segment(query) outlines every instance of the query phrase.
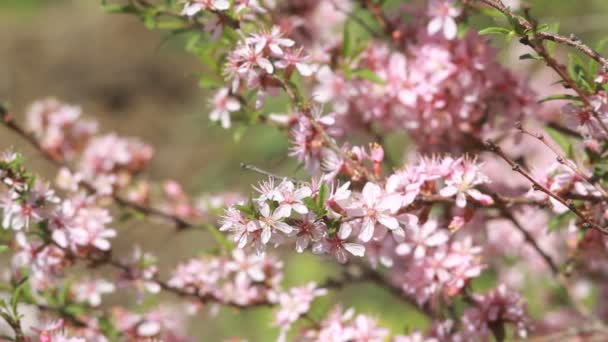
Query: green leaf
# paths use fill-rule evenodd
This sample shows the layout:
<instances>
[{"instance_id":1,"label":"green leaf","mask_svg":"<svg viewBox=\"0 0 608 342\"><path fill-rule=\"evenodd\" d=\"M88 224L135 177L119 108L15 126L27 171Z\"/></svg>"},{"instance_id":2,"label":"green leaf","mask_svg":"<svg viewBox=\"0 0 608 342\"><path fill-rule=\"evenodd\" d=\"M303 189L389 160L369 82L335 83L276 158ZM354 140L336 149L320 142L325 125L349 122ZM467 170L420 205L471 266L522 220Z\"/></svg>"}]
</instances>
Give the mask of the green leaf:
<instances>
[{"instance_id":1,"label":"green leaf","mask_svg":"<svg viewBox=\"0 0 608 342\"><path fill-rule=\"evenodd\" d=\"M316 210L317 206L317 202L314 201L313 198L309 197L307 197L302 200L305 205L306 205L308 209L314 212Z\"/></svg>"},{"instance_id":2,"label":"green leaf","mask_svg":"<svg viewBox=\"0 0 608 342\"><path fill-rule=\"evenodd\" d=\"M526 31L525 27L521 25L516 16L509 16L507 17L513 28L516 33L522 36L525 36L526 34L525 30Z\"/></svg>"},{"instance_id":3,"label":"green leaf","mask_svg":"<svg viewBox=\"0 0 608 342\"><path fill-rule=\"evenodd\" d=\"M563 100L578 101L580 97L568 94L558 94L554 95L548 96L538 101L538 103L542 103L550 101L559 100Z\"/></svg>"},{"instance_id":4,"label":"green leaf","mask_svg":"<svg viewBox=\"0 0 608 342\"><path fill-rule=\"evenodd\" d=\"M479 31L479 34L482 35L499 34L508 35L512 30L506 28L500 27L489 27Z\"/></svg>"},{"instance_id":5,"label":"green leaf","mask_svg":"<svg viewBox=\"0 0 608 342\"><path fill-rule=\"evenodd\" d=\"M571 53L567 55L569 56L568 68L568 72L571 78L576 82L578 86L588 91L592 91L594 87L589 84L594 84L593 79L595 77L589 77L585 69L584 64L580 57L577 54Z\"/></svg>"},{"instance_id":6,"label":"green leaf","mask_svg":"<svg viewBox=\"0 0 608 342\"><path fill-rule=\"evenodd\" d=\"M352 70L352 76L356 76L363 79L370 81L374 83L382 85L386 83L386 82L373 71L369 69L366 68L362 69Z\"/></svg>"},{"instance_id":7,"label":"green leaf","mask_svg":"<svg viewBox=\"0 0 608 342\"><path fill-rule=\"evenodd\" d=\"M351 54L353 49L353 41L352 37L351 26L349 21L346 21L344 25L343 37L342 42L342 53L344 57L350 57Z\"/></svg>"},{"instance_id":8,"label":"green leaf","mask_svg":"<svg viewBox=\"0 0 608 342\"><path fill-rule=\"evenodd\" d=\"M520 55L519 58L521 60L525 60L529 59L536 60L543 60L543 57L537 54L525 53L527 54Z\"/></svg>"},{"instance_id":9,"label":"green leaf","mask_svg":"<svg viewBox=\"0 0 608 342\"><path fill-rule=\"evenodd\" d=\"M329 188L327 184L326 183L322 183L324 184L321 184L317 198L317 205L324 207L326 201L329 196Z\"/></svg>"},{"instance_id":10,"label":"green leaf","mask_svg":"<svg viewBox=\"0 0 608 342\"><path fill-rule=\"evenodd\" d=\"M28 280L28 277L24 277L17 285L13 291L12 293L10 302L12 311L14 315L17 315L17 305L23 292Z\"/></svg>"},{"instance_id":11,"label":"green leaf","mask_svg":"<svg viewBox=\"0 0 608 342\"><path fill-rule=\"evenodd\" d=\"M553 54L557 45L555 41L547 40L546 42L546 46L547 50L551 56ZM556 22L552 24L551 24L548 29L547 31L558 34L559 30L560 23Z\"/></svg>"}]
</instances>

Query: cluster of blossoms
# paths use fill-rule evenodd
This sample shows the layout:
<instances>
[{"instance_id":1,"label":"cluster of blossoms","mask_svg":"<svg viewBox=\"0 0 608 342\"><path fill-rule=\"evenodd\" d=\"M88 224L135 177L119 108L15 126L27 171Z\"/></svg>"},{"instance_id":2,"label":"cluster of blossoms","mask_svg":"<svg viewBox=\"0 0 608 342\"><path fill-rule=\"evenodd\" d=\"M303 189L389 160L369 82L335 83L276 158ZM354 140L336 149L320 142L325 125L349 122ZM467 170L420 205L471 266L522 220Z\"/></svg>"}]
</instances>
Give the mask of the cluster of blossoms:
<instances>
[{"instance_id":1,"label":"cluster of blossoms","mask_svg":"<svg viewBox=\"0 0 608 342\"><path fill-rule=\"evenodd\" d=\"M183 328L183 315L175 308L168 307L161 309L155 309L142 314L137 313L118 307L111 309L108 319L114 324L116 331L129 340L157 340L181 342L191 341L186 337L179 333ZM39 341L44 342L86 342L90 341L99 342L107 342L111 340L102 333L99 321L94 318L90 318L83 321L82 326L74 327L68 324L62 319L50 321L32 329L37 333Z\"/></svg>"},{"instance_id":2,"label":"cluster of blossoms","mask_svg":"<svg viewBox=\"0 0 608 342\"><path fill-rule=\"evenodd\" d=\"M477 294L472 296L473 306L464 311L462 322L463 324L462 340L487 340L494 334L491 330L498 329L504 329L504 324L512 324L516 329L517 335L521 338L527 337L527 332L529 328L529 320L526 307L519 294L512 291L502 284L495 289L486 294L482 295Z\"/></svg>"},{"instance_id":3,"label":"cluster of blossoms","mask_svg":"<svg viewBox=\"0 0 608 342\"><path fill-rule=\"evenodd\" d=\"M362 258L367 251L367 258L374 267L379 264L390 269L389 275L392 281L421 305L432 299L435 304L439 299L454 297L467 285L470 279L479 276L484 267L481 261L481 248L474 246L470 238L455 239L432 218L422 222L416 214L424 216L427 209L413 204L425 195L444 194L446 199L454 198L456 211L467 206L467 196L483 204L492 204L492 198L479 192L475 187L488 182L475 160L468 158L453 159L446 157L428 159L422 158L418 164L409 166L389 177L385 188L371 182L366 183L360 191L353 191L349 182L341 186L317 182L309 184L284 180L275 185L273 178L257 187L259 195L249 203L230 207L226 212L221 230L231 232L238 248L253 249L261 254L269 243L275 246L293 241L296 252L302 252L310 247L315 254L329 254L342 263L347 262L349 254ZM451 223L459 228L467 221L462 216L455 216Z\"/></svg>"},{"instance_id":4,"label":"cluster of blossoms","mask_svg":"<svg viewBox=\"0 0 608 342\"><path fill-rule=\"evenodd\" d=\"M468 197L484 205L493 204L493 199L476 188L490 181L480 170L480 165L474 159L463 157L458 159L446 158L422 158L418 164L406 167L389 177L385 187L368 181L360 191L352 191L350 182L340 185L315 181L309 184L283 180L277 185L272 178L258 187L259 196L249 203L230 207L227 211L220 230L232 232L235 242L239 248L252 248L262 253L269 242L275 245L283 244L290 238L295 239L295 249L300 253L312 243L312 249L315 253L332 254L341 262L346 262L348 253L359 256L363 256L365 243L382 241L389 230L396 241L403 241L408 232L427 234L418 224L418 217L413 213L425 211L412 204L425 195L440 194L446 199L455 198L456 209L466 208ZM468 218L454 215L452 226L459 229Z\"/></svg>"},{"instance_id":5,"label":"cluster of blossoms","mask_svg":"<svg viewBox=\"0 0 608 342\"><path fill-rule=\"evenodd\" d=\"M491 336L503 336L507 325L512 325L515 329L518 337L526 338L530 327L530 319L528 315L526 306L519 295L501 284L486 294L477 294L470 298L472 306L466 309L462 318L462 327L458 328L453 320L435 321L426 333L417 331L409 335L397 336L390 341L397 342L444 342L487 341L491 340Z\"/></svg>"},{"instance_id":6,"label":"cluster of blossoms","mask_svg":"<svg viewBox=\"0 0 608 342\"><path fill-rule=\"evenodd\" d=\"M300 48L296 48L293 40L285 37L279 26L273 26L271 29L253 33L241 40L227 58L227 62L224 71L228 79L232 82L231 91L236 92L243 88L250 89L258 89L258 98L256 104L258 108L262 105L266 91L275 92L279 84L273 75L278 69L283 70L284 78L289 79L295 70L303 76L309 76L313 73L311 67L306 63L307 57Z\"/></svg>"},{"instance_id":7,"label":"cluster of blossoms","mask_svg":"<svg viewBox=\"0 0 608 342\"><path fill-rule=\"evenodd\" d=\"M0 192L3 228L18 231L15 237L15 253L12 260L14 273L18 279L24 276L23 271L29 276L33 290L44 290L54 286L54 277L62 275L64 268L71 264L74 257L85 257L109 251L111 246L110 240L116 236L116 231L108 226L112 221L109 211L99 205L96 197L80 193L75 193L64 199L60 199L49 185L25 172L21 164L21 157L8 152L0 163L3 171L2 180L6 187ZM108 292L108 286L91 280L89 284L82 284L80 293L86 293L82 299L88 299L91 305L98 305L100 300L91 293ZM28 234L32 226L41 228L41 234Z\"/></svg>"},{"instance_id":8,"label":"cluster of blossoms","mask_svg":"<svg viewBox=\"0 0 608 342\"><path fill-rule=\"evenodd\" d=\"M215 300L221 303L243 307L268 303L275 296L282 277L282 263L272 258L253 255L248 255L241 250L235 250L230 257L225 258L217 257L192 259L177 266L167 284L173 288L182 290L186 293L193 294L203 300Z\"/></svg>"},{"instance_id":9,"label":"cluster of blossoms","mask_svg":"<svg viewBox=\"0 0 608 342\"><path fill-rule=\"evenodd\" d=\"M27 114L27 129L21 130L1 107L2 122L31 141L52 160L63 166L57 178L58 188L66 191L61 199L51 187L23 170L20 156L11 152L0 155L0 214L7 233L0 236L15 251L8 280L16 298L64 317L34 330L41 341L188 340L182 333L186 316L211 303L241 309L272 305L279 341L357 341L428 342L504 340L507 331L525 339L532 325L523 298L512 289L524 290L523 273L541 271L557 278L561 296L548 293L545 300L561 310L542 319L541 330L587 320L577 302L599 292L595 314L605 320L608 271L608 238L604 226L608 218L605 159L608 130L607 71L588 70L574 59L567 69L547 57L551 52L542 40L563 41L602 64L608 64L572 37L557 37L528 18L515 15L501 0L480 0L506 15L514 30L497 27L486 32L516 35L555 71L574 94L557 96L572 101L563 107L566 126L555 130L581 140L585 149L568 148L568 159L555 150L541 134L535 136L556 154L558 163L531 173L525 165L540 153L515 142L521 162L500 146L511 143L505 129L521 119L535 126L536 96L516 75L498 63L497 53L483 36L461 24L476 10L469 1L429 0L423 5L392 6L374 1L268 0L168 0L161 8L146 1L131 2L125 9L139 14L148 23L168 17L194 36L187 44L215 74L200 84L215 88L210 119L228 129L234 121L269 123L284 128L292 144L290 153L311 173L312 182L271 175L249 200L231 193L191 198L178 181L170 180L157 187L138 177L152 160L153 148L137 139L110 134L97 135L97 123L81 119L81 108L50 99L34 102ZM129 258L114 260L112 246L117 234L108 204L112 200L130 210L171 220L181 231L222 215L220 231L230 234L231 243L208 225L221 250L177 264L166 282L155 257L136 248ZM371 281L418 307L430 320L430 330L396 337L378 323L380 319L334 305L325 317L314 318L313 301L350 282ZM280 246L333 258L342 265L342 277L328 279L327 286L314 283L282 289L284 262L265 253ZM420 158L399 167L385 156L386 134L406 132L417 152L446 152L454 154ZM486 168L500 159L534 185L522 198L507 195L528 191L530 183L512 184ZM187 308L150 307L144 299L164 291L187 299ZM92 269L104 265L118 272L114 282L91 274L74 278L67 276L81 260ZM108 306L103 299L120 288L135 292L137 308ZM288 115L264 114L265 99L283 92L289 102ZM0 316L14 328L19 325L19 313L1 302ZM496 288L484 294L473 292L485 269ZM384 143L353 145L352 133ZM468 153L478 154L488 138L483 163ZM549 236L547 229L566 228ZM124 212L120 221L128 219L134 212ZM569 301L554 300L566 294Z\"/></svg>"},{"instance_id":10,"label":"cluster of blossoms","mask_svg":"<svg viewBox=\"0 0 608 342\"><path fill-rule=\"evenodd\" d=\"M97 131L97 123L93 121L81 119L82 111L80 107L71 105L64 104L53 98L43 99L32 104L28 112L27 119L27 126L33 133L43 149L53 155L61 158L72 159L86 146L89 140Z\"/></svg>"},{"instance_id":11,"label":"cluster of blossoms","mask_svg":"<svg viewBox=\"0 0 608 342\"><path fill-rule=\"evenodd\" d=\"M562 196L578 196L594 198L600 198L602 194L598 189L581 175L574 171L573 167L564 164L569 163L576 165L573 161L566 160L562 163L555 163L541 171L539 169L537 178L540 184L544 186L553 193ZM557 213L562 214L568 211L568 208L563 204L547 194L535 189L531 189L528 193L529 197L539 200L547 200L551 203L553 210ZM590 178L591 174L586 176Z\"/></svg>"},{"instance_id":12,"label":"cluster of blossoms","mask_svg":"<svg viewBox=\"0 0 608 342\"><path fill-rule=\"evenodd\" d=\"M97 124L93 121L80 119L81 111L79 107L59 102L55 99L45 99L32 104L27 113L27 129L36 137L42 148L54 157L60 160L71 160L79 157L77 173L72 174L66 171L62 173L62 184L74 191L80 182L87 182L100 193L105 195L113 193L116 188L123 188L129 184L133 175L143 170L153 155L153 149L148 145L135 138L126 138L111 134L96 136Z\"/></svg>"},{"instance_id":13,"label":"cluster of blossoms","mask_svg":"<svg viewBox=\"0 0 608 342\"><path fill-rule=\"evenodd\" d=\"M315 283L310 283L305 286L292 288L287 291L279 293L277 300L279 307L275 315L275 324L281 328L280 337L279 335L278 341L285 341L286 335L291 326L296 322L304 315L308 313L315 298L326 295L328 290L320 288L317 288Z\"/></svg>"},{"instance_id":14,"label":"cluster of blossoms","mask_svg":"<svg viewBox=\"0 0 608 342\"><path fill-rule=\"evenodd\" d=\"M27 204L18 204L22 207L16 215L20 215L20 220L26 221L29 225L42 224L50 238L46 241L35 236L27 236L20 231L17 235L17 252L14 257L13 261L15 268L28 267L30 271L30 277L35 287L42 290L48 285L49 277L60 274L63 268L69 264L72 257L84 257L109 251L111 246L110 240L116 236L116 231L106 225L111 224L112 218L107 209L99 206L95 198L80 193L51 206L43 201L36 201L40 205L29 208L22 208ZM9 218L12 213L7 213L5 206L4 216ZM18 224L12 224L13 230L21 226Z\"/></svg>"},{"instance_id":15,"label":"cluster of blossoms","mask_svg":"<svg viewBox=\"0 0 608 342\"><path fill-rule=\"evenodd\" d=\"M383 327L379 326L377 320L364 314L356 314L353 309L344 310L338 306L331 311L323 321L319 322L319 327L307 329L301 332L301 341L334 341L338 342L355 341L384 341L389 335L389 330Z\"/></svg>"},{"instance_id":16,"label":"cluster of blossoms","mask_svg":"<svg viewBox=\"0 0 608 342\"><path fill-rule=\"evenodd\" d=\"M400 32L406 32L399 43L404 46L403 50L396 50L384 43L373 42L347 67L353 71L351 76L329 66L321 66L316 75L318 83L312 97L319 102L331 104L341 128L367 130L371 123L376 123L388 130L406 130L425 150L454 150L454 146L465 146L471 142L470 136L480 138L531 113L534 108L534 96L512 73L497 62L496 53L486 40L473 31L467 32L463 38L455 38L452 27L452 10L442 8L448 5L444 1L431 1L429 9L448 12L429 19L422 13L416 12L412 14L416 20L400 28ZM374 73L375 79L364 78L356 70ZM447 37L431 34L439 29L442 24ZM426 26L421 24L429 20L429 30L420 29Z\"/></svg>"}]
</instances>

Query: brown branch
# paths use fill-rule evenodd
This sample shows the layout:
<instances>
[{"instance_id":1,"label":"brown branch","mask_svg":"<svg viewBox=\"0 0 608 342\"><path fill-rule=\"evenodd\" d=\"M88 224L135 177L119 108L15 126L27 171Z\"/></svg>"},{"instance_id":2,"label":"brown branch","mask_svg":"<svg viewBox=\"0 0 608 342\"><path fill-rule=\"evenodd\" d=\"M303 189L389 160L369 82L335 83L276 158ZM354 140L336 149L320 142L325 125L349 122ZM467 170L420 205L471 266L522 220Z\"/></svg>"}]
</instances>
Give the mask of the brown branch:
<instances>
[{"instance_id":1,"label":"brown branch","mask_svg":"<svg viewBox=\"0 0 608 342\"><path fill-rule=\"evenodd\" d=\"M526 15L528 19L515 15L510 8L506 6L499 0L477 0L498 10L511 20L514 20L529 33L519 33L521 43L530 47L543 58L546 64L557 73L564 82L565 86L575 91L580 98L584 105L585 109L592 113L605 133L608 134L608 127L601 119L600 115L594 108L588 93L582 90L575 81L570 76L565 66L561 64L553 57L549 53L544 45L544 41L548 40L574 47L599 63L608 71L608 60L603 57L598 53L577 39L568 38L552 33L537 30L537 24L530 16L526 9Z\"/></svg>"},{"instance_id":2,"label":"brown branch","mask_svg":"<svg viewBox=\"0 0 608 342\"><path fill-rule=\"evenodd\" d=\"M587 228L594 228L605 234L608 234L608 227L603 227L594 222L584 214L570 201L563 198L557 194L554 193L546 187L538 182L528 171L524 170L522 166L513 160L502 151L502 149L492 141L488 140L486 144L487 149L497 155L511 166L512 170L520 174L532 183L535 190L541 191L553 198L565 206L584 222L583 226Z\"/></svg>"},{"instance_id":3,"label":"brown branch","mask_svg":"<svg viewBox=\"0 0 608 342\"><path fill-rule=\"evenodd\" d=\"M581 41L572 36L571 37L567 37L551 32L542 31L534 33L540 40L546 40L569 46L574 48L596 61L606 69L608 69L608 60L596 51L585 44ZM477 0L487 5L496 9L508 17L516 19L521 26L528 30L532 30L535 29L534 24L521 17L514 15L510 8L506 6L499 0Z\"/></svg>"},{"instance_id":4,"label":"brown branch","mask_svg":"<svg viewBox=\"0 0 608 342\"><path fill-rule=\"evenodd\" d=\"M555 147L548 141L543 133L534 133L525 128L521 123L517 123L517 128L525 135L527 135L539 141L549 149L556 155L556 159L558 163L564 165L577 175L582 179L595 188L601 194L603 198L607 198L608 194L599 182L594 180L589 176L577 165L575 161L569 159L563 152L559 147Z\"/></svg>"},{"instance_id":5,"label":"brown branch","mask_svg":"<svg viewBox=\"0 0 608 342\"><path fill-rule=\"evenodd\" d=\"M61 157L50 153L43 148L35 137L27 132L20 126L15 121L5 108L0 105L0 120L6 127L14 132L25 140L37 150L43 157L54 165L59 168L65 168L71 170L69 166ZM147 216L155 216L170 221L175 224L178 231L197 227L195 223L190 222L179 216L170 214L158 209L140 204L122 197L115 193L110 196L116 203L122 207L131 209ZM97 192L93 185L85 181L81 181L79 185L90 193L96 194Z\"/></svg>"}]
</instances>

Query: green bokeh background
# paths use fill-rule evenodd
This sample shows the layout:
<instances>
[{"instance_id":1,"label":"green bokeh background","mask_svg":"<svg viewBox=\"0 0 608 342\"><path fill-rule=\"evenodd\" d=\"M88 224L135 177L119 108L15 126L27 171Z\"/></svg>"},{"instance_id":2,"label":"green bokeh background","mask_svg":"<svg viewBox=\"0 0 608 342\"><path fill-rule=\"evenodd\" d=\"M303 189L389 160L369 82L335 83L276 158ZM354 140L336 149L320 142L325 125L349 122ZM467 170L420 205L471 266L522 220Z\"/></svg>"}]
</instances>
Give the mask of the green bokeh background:
<instances>
[{"instance_id":1,"label":"green bokeh background","mask_svg":"<svg viewBox=\"0 0 608 342\"><path fill-rule=\"evenodd\" d=\"M257 125L244 131L236 129L226 131L208 122L208 94L198 88L198 75L205 71L194 57L184 53L181 40L169 39L161 32L148 30L133 16L105 14L96 0L0 0L0 99L9 101L12 111L20 119L29 102L47 96L55 96L65 101L82 105L85 114L100 121L102 131L115 131L120 134L138 136L156 147L156 156L146 176L154 180L179 179L191 194L210 193L229 190L247 192L261 176L239 169L240 162L251 163L279 174L305 175L295 162L286 157L289 146L283 134L271 128ZM214 246L210 236L201 231L192 231L176 234L170 228L154 222L128 222L118 228L121 236L116 243L117 255L131 254L134 241L160 257L164 277L172 265ZM426 327L427 321L417 311L385 291L370 284L354 284L317 301L311 316L320 317L337 300L378 318L380 322L396 333ZM551 23L559 19L562 32L572 32L592 44L606 36L608 24L608 0L536 0L529 2L542 22ZM269 308L240 312L223 308L217 318L201 312L189 320L188 331L199 341L218 341L235 335L252 341L272 341L278 332L270 324L272 317ZM321 282L338 269L332 262L309 255L292 256L285 258L285 286L304 284L312 279ZM51 179L55 170L37 156L32 149L7 130L0 128L0 150L11 147L28 155L28 166ZM397 133L389 139L388 153L399 159L405 148L405 138ZM543 306L542 294L533 288L527 295L532 313L539 314ZM117 295L110 298L110 304L133 304L134 300L128 296ZM493 284L492 274L486 274L474 286L485 289ZM490 23L488 18L477 18L474 25L482 26ZM235 142L235 134L241 137ZM505 44L497 39L496 44Z\"/></svg>"}]
</instances>

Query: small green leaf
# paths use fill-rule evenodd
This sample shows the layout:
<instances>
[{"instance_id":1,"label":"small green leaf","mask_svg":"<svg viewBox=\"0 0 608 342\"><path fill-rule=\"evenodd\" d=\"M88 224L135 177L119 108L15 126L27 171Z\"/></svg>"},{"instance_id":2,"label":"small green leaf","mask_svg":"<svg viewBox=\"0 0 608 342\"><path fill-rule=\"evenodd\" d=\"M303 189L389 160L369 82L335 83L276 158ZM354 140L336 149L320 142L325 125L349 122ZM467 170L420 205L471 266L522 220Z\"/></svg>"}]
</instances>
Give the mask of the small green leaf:
<instances>
[{"instance_id":1,"label":"small green leaf","mask_svg":"<svg viewBox=\"0 0 608 342\"><path fill-rule=\"evenodd\" d=\"M322 207L324 206L327 199L329 195L329 188L327 184L326 183L322 183L320 187L317 199L317 205L321 206Z\"/></svg>"},{"instance_id":2,"label":"small green leaf","mask_svg":"<svg viewBox=\"0 0 608 342\"><path fill-rule=\"evenodd\" d=\"M12 311L14 315L17 315L17 305L23 292L28 280L28 277L24 277L17 285L13 291L12 293L10 302Z\"/></svg>"},{"instance_id":3,"label":"small green leaf","mask_svg":"<svg viewBox=\"0 0 608 342\"><path fill-rule=\"evenodd\" d=\"M344 25L343 37L342 42L342 52L343 56L348 57L350 57L351 54L353 49L353 41L352 37L351 26L349 21L347 21Z\"/></svg>"},{"instance_id":4,"label":"small green leaf","mask_svg":"<svg viewBox=\"0 0 608 342\"><path fill-rule=\"evenodd\" d=\"M537 54L525 53L527 54L520 55L519 58L521 60L525 60L529 59L536 60L543 60L543 57Z\"/></svg>"},{"instance_id":5,"label":"small green leaf","mask_svg":"<svg viewBox=\"0 0 608 342\"><path fill-rule=\"evenodd\" d=\"M482 35L499 34L508 35L512 30L506 28L500 27L489 27L479 31L479 34Z\"/></svg>"},{"instance_id":6,"label":"small green leaf","mask_svg":"<svg viewBox=\"0 0 608 342\"><path fill-rule=\"evenodd\" d=\"M317 203L310 197L307 197L302 200L305 205L306 205L308 209L314 212L315 211L317 207Z\"/></svg>"},{"instance_id":7,"label":"small green leaf","mask_svg":"<svg viewBox=\"0 0 608 342\"><path fill-rule=\"evenodd\" d=\"M567 94L558 94L554 95L548 96L538 101L538 103L542 103L550 101L559 100L565 100L578 101L579 97L573 95Z\"/></svg>"}]
</instances>

